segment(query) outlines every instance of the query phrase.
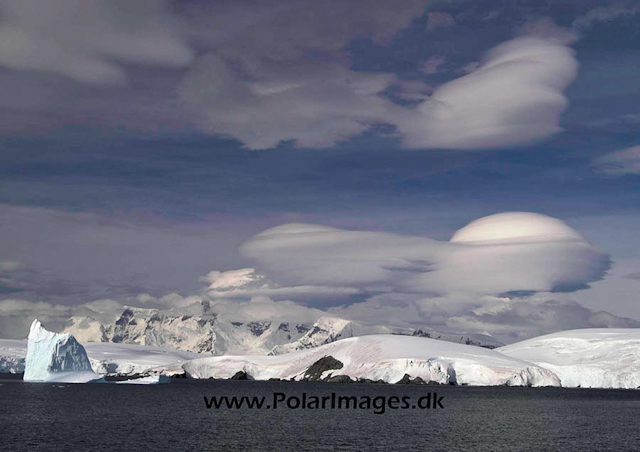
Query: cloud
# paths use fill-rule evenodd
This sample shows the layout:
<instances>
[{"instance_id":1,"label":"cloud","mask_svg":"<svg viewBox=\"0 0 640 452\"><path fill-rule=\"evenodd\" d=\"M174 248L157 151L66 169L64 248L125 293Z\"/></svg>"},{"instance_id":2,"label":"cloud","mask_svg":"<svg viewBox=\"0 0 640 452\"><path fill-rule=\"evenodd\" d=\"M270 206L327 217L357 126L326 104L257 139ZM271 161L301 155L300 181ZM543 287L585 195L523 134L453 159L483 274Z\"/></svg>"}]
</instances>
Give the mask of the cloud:
<instances>
[{"instance_id":1,"label":"cloud","mask_svg":"<svg viewBox=\"0 0 640 452\"><path fill-rule=\"evenodd\" d=\"M593 164L595 171L604 175L615 177L618 177L631 174L640 174L640 145L606 154L594 160Z\"/></svg>"},{"instance_id":2,"label":"cloud","mask_svg":"<svg viewBox=\"0 0 640 452\"><path fill-rule=\"evenodd\" d=\"M238 321L245 322L265 320L272 321L282 321L300 323L312 323L325 314L324 312L318 309L309 308L288 300L275 301L265 296L257 296L247 300L242 301L234 300L215 300L211 302L210 307L211 312L217 313L220 318L230 321Z\"/></svg>"},{"instance_id":3,"label":"cloud","mask_svg":"<svg viewBox=\"0 0 640 452\"><path fill-rule=\"evenodd\" d=\"M185 296L174 292L158 297L143 293L126 301L127 305L156 308L176 315L215 313L224 321L278 320L312 322L327 314L371 324L436 328L444 331L489 334L505 342L563 329L591 327L639 327L638 321L583 307L559 292L575 291L603 277L610 264L608 257L591 245L577 232L559 220L533 213L509 212L481 218L460 229L447 241L379 232L353 231L309 224L288 224L269 229L248 240L241 248L241 253L255 263L255 267L211 272L201 279L209 285L204 290ZM123 309L123 303L113 300L101 300L76 306L57 305L20 300L5 300L0 303L0 337L22 337L33 317L40 317L61 328L71 315L84 315L112 322Z\"/></svg>"},{"instance_id":4,"label":"cloud","mask_svg":"<svg viewBox=\"0 0 640 452\"><path fill-rule=\"evenodd\" d=\"M457 232L449 242L441 242L421 237L404 236L382 232L348 231L329 227L300 224L289 224L270 229L252 238L241 247L241 253L256 262L256 267L268 277L285 285L293 283L357 288L370 293L398 292L428 294L432 296L460 293L487 295L557 291L574 291L602 278L610 265L609 258L591 245L580 235L560 221L540 214L512 212L494 215L473 222Z\"/></svg>"},{"instance_id":5,"label":"cloud","mask_svg":"<svg viewBox=\"0 0 640 452\"><path fill-rule=\"evenodd\" d=\"M563 91L573 80L577 73L578 64L570 48L560 43L534 37L520 37L493 48L487 55L482 65L469 74L438 87L429 99L404 116L397 124L405 146L414 148L479 149L490 149L516 145L542 139L562 131L559 125L560 117L568 103Z\"/></svg>"},{"instance_id":6,"label":"cloud","mask_svg":"<svg viewBox=\"0 0 640 452\"><path fill-rule=\"evenodd\" d=\"M629 318L619 317L603 311L595 311L588 309L573 301L559 301L551 299L534 299L527 300L496 300L492 303L483 307L468 311L461 315L449 317L446 321L446 326L454 331L458 330L474 332L491 331L494 337L500 337L509 342L518 339L522 339L560 330L583 328L640 328L640 322Z\"/></svg>"},{"instance_id":7,"label":"cloud","mask_svg":"<svg viewBox=\"0 0 640 452\"><path fill-rule=\"evenodd\" d=\"M418 328L425 325L443 331L489 335L503 342L507 343L560 330L583 328L635 328L640 327L639 321L602 311L595 311L584 307L575 301L554 299L553 294L544 293L524 298L485 296L478 296L466 294L450 294L446 296L425 298L411 294L384 294L373 297L364 302L328 309L329 313L338 317L356 320L371 324L385 323L394 325Z\"/></svg>"},{"instance_id":8,"label":"cloud","mask_svg":"<svg viewBox=\"0 0 640 452\"><path fill-rule=\"evenodd\" d=\"M294 63L282 62L271 62L260 70L260 77L243 76L243 70L228 59L215 54L209 54L199 59L179 86L178 96L185 108L192 113L201 129L210 133L231 136L238 139L249 149L263 149L275 147L282 141L294 141L296 145L304 147L329 147L337 142L361 134L373 124L382 122L388 111L401 108L379 95L395 81L395 76L388 74L368 74L355 72L335 63L323 63L311 59Z\"/></svg>"},{"instance_id":9,"label":"cloud","mask_svg":"<svg viewBox=\"0 0 640 452\"><path fill-rule=\"evenodd\" d=\"M10 261L8 260L6 261L0 261L0 271L5 272L12 272L17 270L21 268L22 267L20 263L14 261Z\"/></svg>"},{"instance_id":10,"label":"cloud","mask_svg":"<svg viewBox=\"0 0 640 452\"><path fill-rule=\"evenodd\" d=\"M192 305L196 303L200 303L203 299L203 297L198 295L183 296L177 293L173 292L160 297L155 297L149 294L143 293L136 296L134 301L131 302L132 305L163 309L184 308Z\"/></svg>"},{"instance_id":11,"label":"cloud","mask_svg":"<svg viewBox=\"0 0 640 452\"><path fill-rule=\"evenodd\" d=\"M199 288L198 277L210 269L228 265L240 268L235 247L264 226L248 223L241 224L219 217L198 221L177 222L173 219L161 218L144 211L112 212L105 211L75 212L34 207L21 207L0 204L0 236L4 240L0 251L0 261L20 262L21 267L11 271L0 269L0 291L3 286L18 294L20 298L70 304L81 304L89 300L108 298L127 300L141 293L148 293L157 296L175 291L182 293L192 293ZM210 228L213 220L217 228Z\"/></svg>"},{"instance_id":12,"label":"cloud","mask_svg":"<svg viewBox=\"0 0 640 452\"><path fill-rule=\"evenodd\" d=\"M441 85L430 98L431 89L418 75L412 80L397 76L390 65L388 71L361 70L351 57L353 40L367 39L380 46L390 41L425 13L426 0L365 0L316 2L309 0L282 1L192 2L97 0L60 0L55 2L7 0L0 3L0 65L13 70L1 72L2 102L8 111L0 127L6 131L50 131L66 124L100 124L110 128L124 127L147 131L195 128L210 134L237 139L248 149L270 149L286 141L305 148L326 148L371 130L395 130L406 148L481 149L520 145L560 132L559 118L567 103L561 91L575 76L575 62L566 41L558 42L559 28L548 21L528 30L533 37L518 39L495 48L476 72ZM428 12L429 39L435 39L440 29L454 20L447 12ZM438 71L439 61L431 58L425 68L427 72ZM106 88L102 85L121 84L126 80L129 85Z\"/></svg>"},{"instance_id":13,"label":"cloud","mask_svg":"<svg viewBox=\"0 0 640 452\"><path fill-rule=\"evenodd\" d=\"M284 141L291 141L297 146L314 148L329 147L340 141L359 135L377 125L394 125L404 146L409 148L482 149L520 145L545 138L561 131L559 120L568 102L562 92L576 76L578 65L568 44L576 37L546 18L521 29L521 36L496 47L489 52L480 66L470 74L441 85L428 97L424 94L432 90L418 80L400 80L393 74L354 71L348 67L348 54L343 52L350 39L358 35L358 26L349 34L340 34L338 38L313 41L311 37L323 36L327 30L314 23L305 34L295 25L292 30L270 31L287 38L281 49L263 36L265 24L261 23L256 32L238 36L237 41L199 58L178 87L178 98L204 132L235 137L251 150L272 148ZM443 60L435 56L424 65L427 73L435 73ZM400 97L411 105L393 102L387 93L395 91L404 93ZM396 25L396 30L407 24L411 16L407 14ZM430 17L451 17L437 13L430 13ZM317 57L318 47L324 52L322 58ZM317 19L321 24L325 17L322 12ZM418 92L413 88L416 83L422 83ZM443 19L434 19L438 23L450 23ZM356 22L360 12L350 18Z\"/></svg>"},{"instance_id":14,"label":"cloud","mask_svg":"<svg viewBox=\"0 0 640 452\"><path fill-rule=\"evenodd\" d=\"M114 321L117 313L121 312L123 307L119 302L112 300L98 300L78 306L71 306L60 304L53 304L45 302L37 302L21 299L2 299L0 303L0 338L14 339L21 339L27 336L31 322L36 318L44 322L53 330L60 331L64 329L67 319L73 315L87 315L102 321Z\"/></svg>"},{"instance_id":15,"label":"cloud","mask_svg":"<svg viewBox=\"0 0 640 452\"><path fill-rule=\"evenodd\" d=\"M350 297L362 294L361 290L348 287L322 286L309 285L281 286L270 281L263 276L255 272L253 268L222 271L211 271L201 280L212 283L208 286L207 295L213 300L225 299L248 300L258 297L276 298L281 300L293 298L302 303L320 304L325 306L337 303L343 303Z\"/></svg>"},{"instance_id":16,"label":"cloud","mask_svg":"<svg viewBox=\"0 0 640 452\"><path fill-rule=\"evenodd\" d=\"M550 17L542 17L538 19L526 22L520 29L518 34L523 37L534 37L558 44L563 45L568 45L578 40L578 34L573 30L558 26Z\"/></svg>"},{"instance_id":17,"label":"cloud","mask_svg":"<svg viewBox=\"0 0 640 452\"><path fill-rule=\"evenodd\" d=\"M640 280L640 272L635 272L637 273L631 273L624 276L624 278L634 280Z\"/></svg>"},{"instance_id":18,"label":"cloud","mask_svg":"<svg viewBox=\"0 0 640 452\"><path fill-rule=\"evenodd\" d=\"M588 12L574 20L573 25L575 29L584 30L591 28L595 24L599 22L609 22L627 16L632 16L640 12L640 6L635 2L618 2L616 4L595 8L588 11Z\"/></svg>"},{"instance_id":19,"label":"cloud","mask_svg":"<svg viewBox=\"0 0 640 452\"><path fill-rule=\"evenodd\" d=\"M441 56L433 56L428 59L422 66L422 71L426 74L434 74L438 73L440 66L445 62L445 58Z\"/></svg>"},{"instance_id":20,"label":"cloud","mask_svg":"<svg viewBox=\"0 0 640 452\"><path fill-rule=\"evenodd\" d=\"M214 50L200 57L188 72L178 88L178 98L186 110L191 113L199 128L209 133L234 137L251 149L273 148L283 141L293 141L295 145L303 147L328 147L338 142L361 134L375 124L385 123L388 115L399 107L379 94L397 81L393 74L358 72L350 69L349 56L345 49L355 38L369 38L379 43L389 39L399 30L409 25L412 19L422 14L426 1L404 0L396 2L358 0L347 2L336 0L321 2L303 0L294 2L250 2L251 12L213 4L208 14L194 9L205 21L194 18L194 35Z\"/></svg>"},{"instance_id":21,"label":"cloud","mask_svg":"<svg viewBox=\"0 0 640 452\"><path fill-rule=\"evenodd\" d=\"M244 286L252 282L259 281L263 277L255 273L255 269L251 268L245 268L243 269L224 271L210 271L207 275L201 279L210 283L209 288L211 290L227 290L233 288Z\"/></svg>"},{"instance_id":22,"label":"cloud","mask_svg":"<svg viewBox=\"0 0 640 452\"><path fill-rule=\"evenodd\" d=\"M51 1L29 0L3 0L0 6L0 65L11 69L43 71L59 74L85 83L98 84L122 83L126 77L124 63L176 67L184 67L192 60L193 53L179 33L177 19L171 15L168 2L161 0L149 0L134 2L111 0L63 0Z\"/></svg>"},{"instance_id":23,"label":"cloud","mask_svg":"<svg viewBox=\"0 0 640 452\"><path fill-rule=\"evenodd\" d=\"M455 24L455 19L449 13L436 11L432 11L428 13L427 26L428 30L433 30L437 28L449 26Z\"/></svg>"}]
</instances>

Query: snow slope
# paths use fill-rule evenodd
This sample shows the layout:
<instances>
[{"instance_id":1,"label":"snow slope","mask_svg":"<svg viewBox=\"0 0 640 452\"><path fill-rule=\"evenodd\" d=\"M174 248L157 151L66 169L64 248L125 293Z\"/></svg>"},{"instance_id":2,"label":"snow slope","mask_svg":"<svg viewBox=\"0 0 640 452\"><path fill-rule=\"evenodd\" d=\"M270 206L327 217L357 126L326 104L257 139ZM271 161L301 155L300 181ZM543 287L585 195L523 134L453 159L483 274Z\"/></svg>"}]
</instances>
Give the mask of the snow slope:
<instances>
[{"instance_id":1,"label":"snow slope","mask_svg":"<svg viewBox=\"0 0 640 452\"><path fill-rule=\"evenodd\" d=\"M155 347L126 344L100 343L91 342L84 345L94 371L100 373L127 375L154 373L161 373L170 374L178 372L182 373L181 365L188 360L201 357L201 354Z\"/></svg>"},{"instance_id":2,"label":"snow slope","mask_svg":"<svg viewBox=\"0 0 640 452\"><path fill-rule=\"evenodd\" d=\"M392 335L371 335L340 340L308 350L273 356L229 356L202 358L189 361L182 366L189 376L195 378L230 378L239 371L244 371L251 377L258 380L273 378L302 380L306 371L313 363L326 356L331 356L344 364L340 370L326 371L321 377L345 375L358 380L371 379L394 383L400 381L406 373L412 378L419 377L426 381L448 384L468 385L559 386L559 379L551 372L529 363L503 355L494 351L479 347L436 340L427 338Z\"/></svg>"},{"instance_id":3,"label":"snow slope","mask_svg":"<svg viewBox=\"0 0 640 452\"><path fill-rule=\"evenodd\" d=\"M44 328L37 319L32 322L28 338L23 381L42 382L50 381L63 382L74 382L78 383L99 380L103 376L93 373L91 364L84 348L73 336L67 333L62 334L50 332Z\"/></svg>"},{"instance_id":4,"label":"snow slope","mask_svg":"<svg viewBox=\"0 0 640 452\"><path fill-rule=\"evenodd\" d=\"M556 373L565 387L614 388L640 388L640 329L617 329L602 328L598 329L583 329L559 332L538 337L498 348L497 351L509 356L535 363Z\"/></svg>"},{"instance_id":5,"label":"snow slope","mask_svg":"<svg viewBox=\"0 0 640 452\"><path fill-rule=\"evenodd\" d=\"M428 328L417 329L398 327L390 327L382 325L369 325L336 317L325 316L319 318L307 332L296 341L276 346L269 352L270 356L313 348L346 338L378 334L388 334L427 337L447 341L481 346L489 348L494 348L503 344L498 342L487 336L449 333L444 333Z\"/></svg>"}]
</instances>

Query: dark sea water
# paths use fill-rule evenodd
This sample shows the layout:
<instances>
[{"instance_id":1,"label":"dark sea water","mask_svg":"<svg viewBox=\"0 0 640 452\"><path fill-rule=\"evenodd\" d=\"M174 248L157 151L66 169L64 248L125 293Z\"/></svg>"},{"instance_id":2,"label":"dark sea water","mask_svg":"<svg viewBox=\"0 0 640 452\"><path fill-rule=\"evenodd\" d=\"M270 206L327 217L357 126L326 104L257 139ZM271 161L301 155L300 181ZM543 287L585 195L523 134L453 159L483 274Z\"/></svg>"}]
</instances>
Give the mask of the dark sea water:
<instances>
[{"instance_id":1,"label":"dark sea water","mask_svg":"<svg viewBox=\"0 0 640 452\"><path fill-rule=\"evenodd\" d=\"M271 450L276 451L305 451L322 450L347 451L640 451L640 391L543 388L495 388L386 385L192 380L174 380L171 384L147 386L106 384L28 384L20 381L0 380L0 449L4 451L113 451L120 450L217 451ZM409 396L414 400L430 392L437 392L445 409L426 409L388 410L383 414L374 414L373 410L231 409L206 409L204 396L266 396L270 403L275 391L292 396L310 395L328 396L334 391L337 395L378 397Z\"/></svg>"}]
</instances>

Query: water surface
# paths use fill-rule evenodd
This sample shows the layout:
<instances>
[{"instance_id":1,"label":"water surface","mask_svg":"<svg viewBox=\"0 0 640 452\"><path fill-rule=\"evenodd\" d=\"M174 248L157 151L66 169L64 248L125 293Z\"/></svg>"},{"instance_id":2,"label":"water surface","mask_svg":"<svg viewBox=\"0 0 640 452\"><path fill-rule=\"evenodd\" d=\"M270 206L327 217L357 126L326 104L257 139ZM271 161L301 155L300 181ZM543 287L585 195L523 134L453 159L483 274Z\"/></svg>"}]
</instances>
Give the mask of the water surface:
<instances>
[{"instance_id":1,"label":"water surface","mask_svg":"<svg viewBox=\"0 0 640 452\"><path fill-rule=\"evenodd\" d=\"M331 450L335 451L386 450L419 451L531 451L640 450L640 391L542 388L423 386L195 380L174 380L171 384L147 386L104 384L27 384L20 381L0 380L0 442L5 450L49 451L54 450L99 451L126 450L181 450L230 451L253 450L291 451ZM311 395L327 396L334 392L338 395L380 397L409 396L414 400L429 392L437 392L443 399L444 410L388 410L383 414L374 414L373 410L206 409L204 396L266 396L270 403L276 391L292 396Z\"/></svg>"}]
</instances>

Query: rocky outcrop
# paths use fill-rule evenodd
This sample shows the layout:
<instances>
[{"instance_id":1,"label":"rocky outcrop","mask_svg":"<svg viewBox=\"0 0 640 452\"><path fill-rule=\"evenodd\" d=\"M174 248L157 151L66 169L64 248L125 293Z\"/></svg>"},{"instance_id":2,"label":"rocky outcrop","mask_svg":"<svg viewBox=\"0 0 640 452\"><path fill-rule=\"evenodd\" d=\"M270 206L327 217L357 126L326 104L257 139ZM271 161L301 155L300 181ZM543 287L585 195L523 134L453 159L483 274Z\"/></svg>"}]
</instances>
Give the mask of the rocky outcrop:
<instances>
[{"instance_id":1,"label":"rocky outcrop","mask_svg":"<svg viewBox=\"0 0 640 452\"><path fill-rule=\"evenodd\" d=\"M312 364L307 370L304 375L303 381L319 381L323 379L322 375L327 371L333 370L337 370L343 368L343 363L336 359L331 356L325 356Z\"/></svg>"}]
</instances>

